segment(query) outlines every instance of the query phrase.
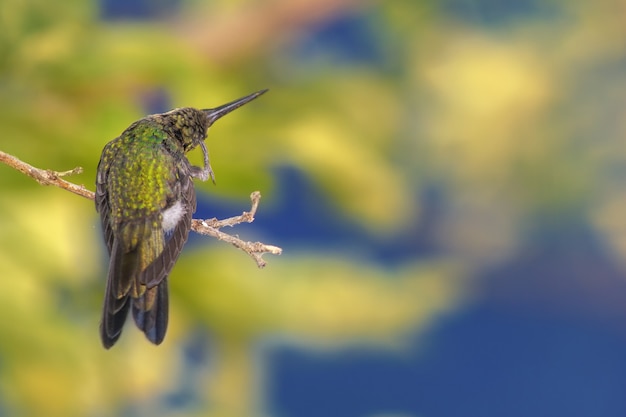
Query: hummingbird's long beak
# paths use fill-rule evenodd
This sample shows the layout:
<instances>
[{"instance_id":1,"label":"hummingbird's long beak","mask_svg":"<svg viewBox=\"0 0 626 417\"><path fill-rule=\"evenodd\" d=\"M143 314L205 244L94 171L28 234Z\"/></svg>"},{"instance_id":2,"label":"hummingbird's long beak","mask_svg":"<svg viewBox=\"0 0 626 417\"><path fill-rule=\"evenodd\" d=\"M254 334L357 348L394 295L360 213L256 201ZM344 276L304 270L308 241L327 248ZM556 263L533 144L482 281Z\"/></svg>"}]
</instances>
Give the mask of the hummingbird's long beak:
<instances>
[{"instance_id":1,"label":"hummingbird's long beak","mask_svg":"<svg viewBox=\"0 0 626 417\"><path fill-rule=\"evenodd\" d=\"M268 89L264 89L256 92L249 95L220 106L212 109L203 109L203 111L207 117L208 121L208 126L210 126L216 121L223 116L251 101L268 91Z\"/></svg>"}]
</instances>

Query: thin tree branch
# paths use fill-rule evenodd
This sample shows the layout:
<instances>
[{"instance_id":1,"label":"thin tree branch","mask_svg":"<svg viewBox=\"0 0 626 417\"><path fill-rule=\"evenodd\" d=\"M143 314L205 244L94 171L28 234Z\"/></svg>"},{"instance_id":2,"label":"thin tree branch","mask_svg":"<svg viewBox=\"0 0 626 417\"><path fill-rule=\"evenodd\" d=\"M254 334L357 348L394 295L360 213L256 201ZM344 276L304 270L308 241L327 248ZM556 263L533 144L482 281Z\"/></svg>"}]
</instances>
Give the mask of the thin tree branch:
<instances>
[{"instance_id":1,"label":"thin tree branch","mask_svg":"<svg viewBox=\"0 0 626 417\"><path fill-rule=\"evenodd\" d=\"M82 185L77 185L62 179L61 177L69 175L79 174L83 172L83 168L77 167L71 170L63 172L58 172L50 170L44 170L34 167L29 164L22 161L15 157L0 150L0 162L1 162L17 170L34 179L41 185L52 185L64 189L73 193L89 199L94 200L95 194L91 191L87 189Z\"/></svg>"},{"instance_id":2,"label":"thin tree branch","mask_svg":"<svg viewBox=\"0 0 626 417\"><path fill-rule=\"evenodd\" d=\"M258 207L261 196L260 192L256 191L250 195L252 204L250 212L243 212L241 216L236 216L222 220L214 218L206 220L192 220L192 230L200 234L211 236L231 244L249 254L255 261L259 268L263 268L267 263L261 258L263 254L268 253L278 255L282 254L282 249L278 247L264 244L260 242L247 242L243 241L238 238L223 232L218 229L227 226L231 227L245 222L252 223Z\"/></svg>"},{"instance_id":3,"label":"thin tree branch","mask_svg":"<svg viewBox=\"0 0 626 417\"><path fill-rule=\"evenodd\" d=\"M249 212L244 212L240 215L222 220L214 218L206 220L193 219L191 229L197 233L213 237L231 244L245 252L253 258L259 268L263 268L266 264L262 257L266 253L277 255L282 254L282 248L257 242L247 242L219 230L221 228L227 226L231 227L243 223L252 223L258 207L261 196L260 192L256 191L250 195L252 204ZM84 171L80 166L68 171L60 172L49 170L42 170L22 161L15 157L0 150L0 162L9 166L36 180L39 184L56 186L91 200L95 200L95 194L84 186L72 183L61 178L65 176L79 174Z\"/></svg>"}]
</instances>

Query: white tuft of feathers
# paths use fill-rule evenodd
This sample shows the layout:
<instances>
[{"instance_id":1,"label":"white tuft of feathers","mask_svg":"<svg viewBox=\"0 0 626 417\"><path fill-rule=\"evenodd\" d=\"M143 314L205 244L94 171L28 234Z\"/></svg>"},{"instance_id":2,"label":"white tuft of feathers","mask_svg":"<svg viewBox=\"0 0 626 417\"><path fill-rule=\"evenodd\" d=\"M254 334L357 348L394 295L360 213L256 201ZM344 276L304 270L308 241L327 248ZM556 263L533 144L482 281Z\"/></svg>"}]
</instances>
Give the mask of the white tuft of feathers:
<instances>
[{"instance_id":1,"label":"white tuft of feathers","mask_svg":"<svg viewBox=\"0 0 626 417\"><path fill-rule=\"evenodd\" d=\"M180 200L162 212L162 226L163 230L167 233L173 230L187 211Z\"/></svg>"}]
</instances>

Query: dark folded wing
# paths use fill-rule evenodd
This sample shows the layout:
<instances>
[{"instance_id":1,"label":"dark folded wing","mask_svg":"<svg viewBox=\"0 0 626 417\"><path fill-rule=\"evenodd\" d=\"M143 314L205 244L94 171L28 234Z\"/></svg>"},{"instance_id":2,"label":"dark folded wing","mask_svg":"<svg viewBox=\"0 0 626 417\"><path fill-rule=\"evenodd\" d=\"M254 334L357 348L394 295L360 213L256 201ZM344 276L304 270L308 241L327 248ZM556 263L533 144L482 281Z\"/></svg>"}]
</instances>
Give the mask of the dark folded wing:
<instances>
[{"instance_id":1,"label":"dark folded wing","mask_svg":"<svg viewBox=\"0 0 626 417\"><path fill-rule=\"evenodd\" d=\"M110 220L110 210L106 185L106 180L110 167L105 161L104 155L111 152L112 147L111 142L105 146L101 159L99 162L98 166L96 182L95 203L97 212L100 214L103 233L109 254L111 254L113 243L113 232Z\"/></svg>"},{"instance_id":2,"label":"dark folded wing","mask_svg":"<svg viewBox=\"0 0 626 417\"><path fill-rule=\"evenodd\" d=\"M173 188L178 188L182 204L186 209L178 223L173 230L165 235L165 245L161 254L141 273L140 282L150 288L152 288L160 283L169 275L187 240L191 226L191 220L196 208L196 198L191 177L183 172L179 172L179 178L181 182L174 185Z\"/></svg>"},{"instance_id":3,"label":"dark folded wing","mask_svg":"<svg viewBox=\"0 0 626 417\"><path fill-rule=\"evenodd\" d=\"M114 345L120 336L124 325L130 304L130 298L127 291L120 295L120 287L118 278L124 268L123 264L129 264L121 259L124 255L117 244L114 244L112 249L103 309L102 318L100 325L100 332L103 345L107 349Z\"/></svg>"}]
</instances>

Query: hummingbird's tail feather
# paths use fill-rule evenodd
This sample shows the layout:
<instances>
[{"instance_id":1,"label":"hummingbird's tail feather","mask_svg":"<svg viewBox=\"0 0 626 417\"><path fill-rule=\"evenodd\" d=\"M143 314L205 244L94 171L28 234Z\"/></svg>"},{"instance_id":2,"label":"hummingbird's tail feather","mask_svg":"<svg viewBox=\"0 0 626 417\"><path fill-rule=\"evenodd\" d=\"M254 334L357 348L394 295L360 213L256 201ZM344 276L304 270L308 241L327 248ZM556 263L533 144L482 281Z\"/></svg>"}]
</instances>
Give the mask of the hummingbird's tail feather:
<instances>
[{"instance_id":1,"label":"hummingbird's tail feather","mask_svg":"<svg viewBox=\"0 0 626 417\"><path fill-rule=\"evenodd\" d=\"M128 312L130 305L129 297L124 297L119 309L117 312L107 311L107 307L105 303L105 309L102 320L100 324L100 331L102 343L105 348L108 349L114 345L121 335L122 331Z\"/></svg>"},{"instance_id":2,"label":"hummingbird's tail feather","mask_svg":"<svg viewBox=\"0 0 626 417\"><path fill-rule=\"evenodd\" d=\"M164 278L159 285L146 290L142 296L133 300L133 306L132 310L135 323L152 343L159 345L164 339L168 323L168 311L169 307L168 294L168 285L167 278Z\"/></svg>"},{"instance_id":3,"label":"hummingbird's tail feather","mask_svg":"<svg viewBox=\"0 0 626 417\"><path fill-rule=\"evenodd\" d=\"M124 254L120 245L114 240L111 251L111 256L101 323L100 330L102 342L105 348L111 348L120 337L127 316L130 305L129 295L130 285L132 281L127 278L132 275L138 264L137 259L134 253Z\"/></svg>"}]
</instances>

